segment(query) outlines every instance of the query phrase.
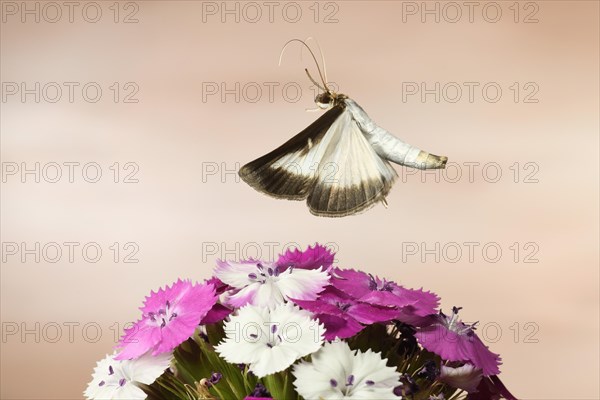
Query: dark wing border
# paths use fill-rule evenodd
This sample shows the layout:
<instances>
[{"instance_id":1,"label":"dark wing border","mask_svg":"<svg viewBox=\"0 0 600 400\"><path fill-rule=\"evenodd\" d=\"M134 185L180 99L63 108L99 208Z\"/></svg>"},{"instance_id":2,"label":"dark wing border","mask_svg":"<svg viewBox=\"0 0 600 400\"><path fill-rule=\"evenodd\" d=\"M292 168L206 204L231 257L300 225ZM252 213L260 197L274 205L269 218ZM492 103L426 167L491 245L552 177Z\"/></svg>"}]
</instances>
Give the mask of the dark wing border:
<instances>
[{"instance_id":1,"label":"dark wing border","mask_svg":"<svg viewBox=\"0 0 600 400\"><path fill-rule=\"evenodd\" d=\"M377 202L384 201L391 189L396 178L395 175L391 180L386 181L382 184L378 182L361 182L360 186L353 186L344 190L333 190L329 186L329 191L323 190L325 187L318 187L311 193L308 199L309 210L313 215L323 217L343 217L362 213L373 207Z\"/></svg>"}]
</instances>

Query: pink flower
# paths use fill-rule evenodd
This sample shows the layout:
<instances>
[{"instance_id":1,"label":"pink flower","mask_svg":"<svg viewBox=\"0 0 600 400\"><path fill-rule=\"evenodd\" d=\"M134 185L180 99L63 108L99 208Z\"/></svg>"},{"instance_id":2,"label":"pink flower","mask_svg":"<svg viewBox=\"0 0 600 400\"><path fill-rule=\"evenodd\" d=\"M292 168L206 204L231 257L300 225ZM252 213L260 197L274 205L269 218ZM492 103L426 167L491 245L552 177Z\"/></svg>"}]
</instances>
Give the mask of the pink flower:
<instances>
[{"instance_id":1,"label":"pink flower","mask_svg":"<svg viewBox=\"0 0 600 400\"><path fill-rule=\"evenodd\" d=\"M335 287L358 301L375 306L384 307L392 307L398 310L397 319L403 322L413 325L419 325L420 321L425 317L436 312L438 305L439 297L433 293L424 291L421 289L417 290L405 288L391 281L388 281L360 271L356 271L352 269L341 269L337 268L332 271L331 284Z\"/></svg>"},{"instance_id":2,"label":"pink flower","mask_svg":"<svg viewBox=\"0 0 600 400\"><path fill-rule=\"evenodd\" d=\"M303 252L297 249L287 250L285 254L280 255L276 263L280 267L289 267L305 269L317 269L322 267L324 270L328 270L331 266L333 264L335 255L324 246L316 243L314 247L309 247Z\"/></svg>"},{"instance_id":3,"label":"pink flower","mask_svg":"<svg viewBox=\"0 0 600 400\"><path fill-rule=\"evenodd\" d=\"M219 322L223 320L230 315L233 311L232 309L218 302L209 310L206 316L202 319L201 324L204 325L209 324L213 324ZM215 288L217 295L221 295L231 288L215 277L210 278L212 279L206 280L206 284L213 285Z\"/></svg>"},{"instance_id":4,"label":"pink flower","mask_svg":"<svg viewBox=\"0 0 600 400\"><path fill-rule=\"evenodd\" d=\"M488 348L477 336L474 331L474 325L467 325L458 319L458 311L461 309L454 306L452 316L447 316L441 312L438 315L432 316L432 325L420 327L415 336L424 348L440 356L445 360L467 362L482 370L484 376L495 375L500 372L498 366L501 364L499 355L491 352Z\"/></svg>"},{"instance_id":5,"label":"pink flower","mask_svg":"<svg viewBox=\"0 0 600 400\"><path fill-rule=\"evenodd\" d=\"M133 327L126 329L119 345L122 349L115 359L121 360L136 358L149 351L155 356L172 350L192 335L201 321L214 306L217 299L214 286L210 284L193 284L188 280L184 281L179 280L170 287L162 288L155 293L151 292L140 309L143 313L142 317Z\"/></svg>"},{"instance_id":6,"label":"pink flower","mask_svg":"<svg viewBox=\"0 0 600 400\"><path fill-rule=\"evenodd\" d=\"M336 338L344 339L353 336L364 328L362 324L369 325L378 322L388 321L394 319L397 314L397 310L393 308L373 306L369 304L359 302L343 292L329 285L319 296L316 300L308 301L292 299L296 304L313 313L314 317L325 325L325 340L332 340Z\"/></svg>"},{"instance_id":7,"label":"pink flower","mask_svg":"<svg viewBox=\"0 0 600 400\"><path fill-rule=\"evenodd\" d=\"M493 374L493 376L483 378L477 388L477 392L468 394L465 400L498 400L502 399L511 400L518 400L515 396L511 394L505 386L497 376Z\"/></svg>"}]
</instances>

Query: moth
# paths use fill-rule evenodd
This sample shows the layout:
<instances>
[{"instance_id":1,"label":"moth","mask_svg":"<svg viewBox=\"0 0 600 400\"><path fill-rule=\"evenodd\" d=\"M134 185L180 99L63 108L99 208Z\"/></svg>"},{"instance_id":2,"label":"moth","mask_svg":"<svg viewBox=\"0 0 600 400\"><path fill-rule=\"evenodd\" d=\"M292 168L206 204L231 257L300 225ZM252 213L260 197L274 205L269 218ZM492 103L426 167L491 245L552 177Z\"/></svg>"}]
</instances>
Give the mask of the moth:
<instances>
[{"instance_id":1,"label":"moth","mask_svg":"<svg viewBox=\"0 0 600 400\"><path fill-rule=\"evenodd\" d=\"M239 171L240 177L253 188L275 198L293 200L306 200L311 213L318 216L331 217L342 217L363 212L380 202L387 207L386 197L398 175L390 163L421 169L434 169L445 168L448 157L435 155L404 142L376 124L358 104L346 95L332 91L327 84L324 54L320 51L324 75L311 48L303 40L293 39L286 43L280 56L280 61L286 47L292 42L298 41L308 49L316 65L322 85L316 82L305 68L308 78L323 92L316 95L315 102L319 109L328 110L308 127L274 150L243 166Z\"/></svg>"}]
</instances>

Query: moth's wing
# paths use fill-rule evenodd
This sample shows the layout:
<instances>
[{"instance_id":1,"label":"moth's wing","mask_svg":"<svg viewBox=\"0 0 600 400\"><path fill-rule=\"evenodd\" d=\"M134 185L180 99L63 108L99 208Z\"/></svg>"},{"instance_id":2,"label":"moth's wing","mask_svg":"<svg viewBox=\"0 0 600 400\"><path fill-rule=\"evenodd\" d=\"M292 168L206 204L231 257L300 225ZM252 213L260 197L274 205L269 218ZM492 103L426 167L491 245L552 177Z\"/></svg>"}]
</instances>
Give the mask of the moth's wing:
<instances>
[{"instance_id":1,"label":"moth's wing","mask_svg":"<svg viewBox=\"0 0 600 400\"><path fill-rule=\"evenodd\" d=\"M308 197L307 202L311 212L318 216L341 217L361 212L371 207L378 201L383 201L389 192L397 176L395 171L389 162L378 155L363 134L350 112L346 110L334 123L331 128L332 140L319 166L315 183Z\"/></svg>"},{"instance_id":2,"label":"moth's wing","mask_svg":"<svg viewBox=\"0 0 600 400\"><path fill-rule=\"evenodd\" d=\"M316 177L316 168L333 138L330 129L332 125L345 109L341 106L335 106L301 132L273 151L243 166L239 172L240 177L254 189L274 197L293 200L301 200L307 197Z\"/></svg>"}]
</instances>

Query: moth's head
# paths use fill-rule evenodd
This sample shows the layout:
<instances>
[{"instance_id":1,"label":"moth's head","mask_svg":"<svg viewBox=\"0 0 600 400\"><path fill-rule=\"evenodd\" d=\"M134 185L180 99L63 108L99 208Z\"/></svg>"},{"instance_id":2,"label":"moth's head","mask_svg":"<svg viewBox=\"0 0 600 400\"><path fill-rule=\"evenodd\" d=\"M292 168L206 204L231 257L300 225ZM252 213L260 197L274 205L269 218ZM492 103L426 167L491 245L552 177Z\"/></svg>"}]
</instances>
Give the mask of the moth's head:
<instances>
[{"instance_id":1,"label":"moth's head","mask_svg":"<svg viewBox=\"0 0 600 400\"><path fill-rule=\"evenodd\" d=\"M325 92L316 96L315 101L315 102L319 108L324 109L328 109L334 106L336 101L336 97L335 93L329 92Z\"/></svg>"}]
</instances>

